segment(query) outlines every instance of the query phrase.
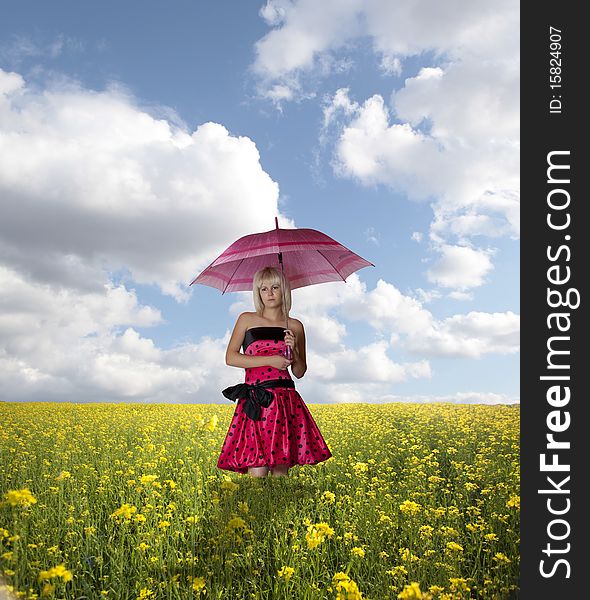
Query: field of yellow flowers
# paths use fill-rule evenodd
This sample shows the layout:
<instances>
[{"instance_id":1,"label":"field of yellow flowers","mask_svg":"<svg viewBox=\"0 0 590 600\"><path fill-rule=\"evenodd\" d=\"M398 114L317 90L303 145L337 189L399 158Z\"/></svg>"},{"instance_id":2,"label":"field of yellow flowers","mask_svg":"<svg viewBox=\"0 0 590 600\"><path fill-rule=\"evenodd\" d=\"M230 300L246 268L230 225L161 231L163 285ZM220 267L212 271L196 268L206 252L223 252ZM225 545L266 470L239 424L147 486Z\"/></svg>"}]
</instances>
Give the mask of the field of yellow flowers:
<instances>
[{"instance_id":1,"label":"field of yellow flowers","mask_svg":"<svg viewBox=\"0 0 590 600\"><path fill-rule=\"evenodd\" d=\"M216 461L235 406L228 405L0 403L0 574L20 598L116 599L202 599L456 600L470 598L500 599L516 597L519 567L519 407L434 404L392 404L308 405L334 456L320 465L293 467L288 478L255 479L217 469Z\"/></svg>"}]
</instances>

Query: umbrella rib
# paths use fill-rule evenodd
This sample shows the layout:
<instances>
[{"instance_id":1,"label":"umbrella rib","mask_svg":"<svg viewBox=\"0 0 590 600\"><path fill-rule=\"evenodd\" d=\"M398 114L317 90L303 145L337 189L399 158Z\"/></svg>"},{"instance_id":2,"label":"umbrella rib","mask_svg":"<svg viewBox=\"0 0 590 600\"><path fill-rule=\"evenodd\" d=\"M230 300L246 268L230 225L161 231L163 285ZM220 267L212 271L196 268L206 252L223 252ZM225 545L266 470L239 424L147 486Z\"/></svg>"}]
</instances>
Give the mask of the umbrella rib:
<instances>
[{"instance_id":1,"label":"umbrella rib","mask_svg":"<svg viewBox=\"0 0 590 600\"><path fill-rule=\"evenodd\" d=\"M337 274L341 277L342 281L346 282L346 280L340 273L333 263L324 255L322 251L318 249L317 252L327 261Z\"/></svg>"},{"instance_id":2,"label":"umbrella rib","mask_svg":"<svg viewBox=\"0 0 590 600\"><path fill-rule=\"evenodd\" d=\"M226 285L222 291L222 295L225 294L225 293L231 282L236 272L243 262L244 259L241 259L235 269L231 276L228 279L228 281Z\"/></svg>"}]
</instances>

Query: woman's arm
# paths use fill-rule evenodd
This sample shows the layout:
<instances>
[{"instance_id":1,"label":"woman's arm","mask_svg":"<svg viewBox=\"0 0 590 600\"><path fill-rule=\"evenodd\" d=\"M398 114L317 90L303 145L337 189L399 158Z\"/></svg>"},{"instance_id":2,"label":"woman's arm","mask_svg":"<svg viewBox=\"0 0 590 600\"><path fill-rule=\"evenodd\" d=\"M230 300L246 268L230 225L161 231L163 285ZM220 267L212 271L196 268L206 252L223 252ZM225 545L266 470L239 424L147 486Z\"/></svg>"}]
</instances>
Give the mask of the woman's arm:
<instances>
[{"instance_id":1,"label":"woman's arm","mask_svg":"<svg viewBox=\"0 0 590 600\"><path fill-rule=\"evenodd\" d=\"M290 319L291 330L286 330L291 332L294 338L294 343L292 346L292 352L293 358L291 366L291 370L294 376L301 379L307 370L306 357L306 342L303 324L298 319Z\"/></svg>"},{"instance_id":2,"label":"woman's arm","mask_svg":"<svg viewBox=\"0 0 590 600\"><path fill-rule=\"evenodd\" d=\"M249 356L241 353L240 350L246 332L250 323L250 315L247 313L242 313L238 318L233 330L226 352L225 359L226 365L242 368L250 368L262 366L270 366L284 371L293 362L288 360L283 356L278 355L272 356Z\"/></svg>"}]
</instances>

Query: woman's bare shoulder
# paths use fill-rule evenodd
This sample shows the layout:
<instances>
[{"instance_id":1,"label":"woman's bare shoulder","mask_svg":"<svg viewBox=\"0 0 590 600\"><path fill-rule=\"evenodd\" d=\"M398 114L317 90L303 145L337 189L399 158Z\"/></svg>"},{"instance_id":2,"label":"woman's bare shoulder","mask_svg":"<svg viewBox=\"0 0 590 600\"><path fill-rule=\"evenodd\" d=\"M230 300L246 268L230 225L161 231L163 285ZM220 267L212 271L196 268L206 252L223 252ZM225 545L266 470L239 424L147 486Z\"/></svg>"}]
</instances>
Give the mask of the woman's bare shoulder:
<instances>
[{"instance_id":1,"label":"woman's bare shoulder","mask_svg":"<svg viewBox=\"0 0 590 600\"><path fill-rule=\"evenodd\" d=\"M246 327L250 326L255 319L258 313L254 312L243 312L238 316L237 323L238 323L245 326Z\"/></svg>"},{"instance_id":2,"label":"woman's bare shoulder","mask_svg":"<svg viewBox=\"0 0 590 600\"><path fill-rule=\"evenodd\" d=\"M302 322L298 319L290 317L289 318L289 324L291 328L295 331L303 331L304 329Z\"/></svg>"}]
</instances>

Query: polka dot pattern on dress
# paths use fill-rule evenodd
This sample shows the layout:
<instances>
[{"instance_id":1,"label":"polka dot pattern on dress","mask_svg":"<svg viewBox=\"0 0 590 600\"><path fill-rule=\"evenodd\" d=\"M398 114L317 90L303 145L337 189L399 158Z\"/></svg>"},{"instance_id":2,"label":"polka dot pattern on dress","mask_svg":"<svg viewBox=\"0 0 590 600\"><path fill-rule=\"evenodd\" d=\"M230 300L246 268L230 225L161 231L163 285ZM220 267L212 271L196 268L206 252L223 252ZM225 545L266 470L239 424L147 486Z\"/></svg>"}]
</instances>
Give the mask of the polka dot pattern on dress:
<instances>
[{"instance_id":1,"label":"polka dot pattern on dress","mask_svg":"<svg viewBox=\"0 0 590 600\"><path fill-rule=\"evenodd\" d=\"M314 464L327 460L332 455L317 425L299 393L293 388L269 388L273 395L273 400L267 408L260 407L260 421L254 421L248 418L243 411L244 399L239 399L217 463L218 468L241 473L247 473L249 467L286 465L290 467L295 465ZM256 339L245 349L245 354L259 356L283 354L285 346L283 339ZM268 366L246 368L245 383L252 384L267 380L291 379L289 372L276 369Z\"/></svg>"}]
</instances>

